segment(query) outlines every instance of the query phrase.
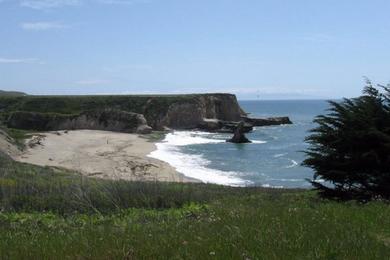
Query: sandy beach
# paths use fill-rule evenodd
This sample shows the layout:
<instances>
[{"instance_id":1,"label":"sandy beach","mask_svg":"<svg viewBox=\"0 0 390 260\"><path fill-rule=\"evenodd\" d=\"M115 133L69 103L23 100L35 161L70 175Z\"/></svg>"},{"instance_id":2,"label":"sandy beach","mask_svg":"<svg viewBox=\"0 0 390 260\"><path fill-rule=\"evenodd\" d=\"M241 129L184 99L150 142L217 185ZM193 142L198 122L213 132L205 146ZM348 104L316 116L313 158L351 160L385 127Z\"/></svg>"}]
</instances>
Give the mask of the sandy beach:
<instances>
[{"instance_id":1,"label":"sandy beach","mask_svg":"<svg viewBox=\"0 0 390 260\"><path fill-rule=\"evenodd\" d=\"M180 182L192 182L196 180L185 177L168 164L159 160L147 157L149 153L156 149L155 145L139 135L104 131L86 130L78 130L76 131L66 131L48 132L36 134L30 139L26 141L26 148L21 154L13 156L15 160L42 166L52 166L61 167L74 170L91 177L114 179L120 179L136 181L157 181Z\"/></svg>"}]
</instances>

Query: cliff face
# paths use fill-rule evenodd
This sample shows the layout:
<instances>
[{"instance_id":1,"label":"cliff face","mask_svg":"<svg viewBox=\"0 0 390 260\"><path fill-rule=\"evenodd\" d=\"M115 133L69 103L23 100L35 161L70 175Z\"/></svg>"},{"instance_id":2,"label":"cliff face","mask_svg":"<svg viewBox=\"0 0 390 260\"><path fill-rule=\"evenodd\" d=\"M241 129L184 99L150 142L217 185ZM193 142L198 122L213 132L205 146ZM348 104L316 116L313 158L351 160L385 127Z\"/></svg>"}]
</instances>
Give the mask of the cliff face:
<instances>
[{"instance_id":1,"label":"cliff face","mask_svg":"<svg viewBox=\"0 0 390 260\"><path fill-rule=\"evenodd\" d=\"M85 129L100 130L135 133L149 133L152 129L147 125L146 120L143 115L135 113L113 110L103 110L101 111L95 111L85 112L79 115L66 115L32 112L13 112L7 117L6 123L8 128L27 129L39 131L68 130Z\"/></svg>"},{"instance_id":2,"label":"cliff face","mask_svg":"<svg viewBox=\"0 0 390 260\"><path fill-rule=\"evenodd\" d=\"M156 129L165 126L176 129L189 129L198 127L206 119L215 119L227 121L240 121L242 115L242 111L234 95L226 94L215 94L211 95L200 95L190 102L181 102L170 104L167 111L160 120L152 120Z\"/></svg>"},{"instance_id":3,"label":"cliff face","mask_svg":"<svg viewBox=\"0 0 390 260\"><path fill-rule=\"evenodd\" d=\"M292 124L292 123L289 118L290 117L279 117L261 118L252 118L244 117L241 119L247 123L251 124L253 126L266 126L279 125Z\"/></svg>"},{"instance_id":4,"label":"cliff face","mask_svg":"<svg viewBox=\"0 0 390 260\"><path fill-rule=\"evenodd\" d=\"M206 131L227 132L233 132L239 121L245 121L244 129L246 132L252 130L254 126L287 124L291 123L287 117L281 118L258 119L246 117L246 113L240 108L235 95L229 94L195 94L191 95L165 95L155 96L151 95L129 96L9 96L0 96L0 121L4 122L8 127L43 131L52 130L79 129L107 130L112 131L145 133L151 130L162 130L166 128L177 129L201 129Z\"/></svg>"},{"instance_id":5,"label":"cliff face","mask_svg":"<svg viewBox=\"0 0 390 260\"><path fill-rule=\"evenodd\" d=\"M229 121L240 121L243 114L235 96L231 94L195 94L193 95L129 96L34 96L12 97L0 97L0 114L6 115L9 127L29 129L55 130L60 129L93 129L135 132L138 126L150 126L156 130L161 130L166 127L174 129L192 129L198 127L205 118ZM143 117L138 123L127 122L125 118L133 118L129 113L135 113ZM102 110L111 111L100 115L90 113ZM101 118L106 118L110 123L102 124ZM28 115L25 113L33 113ZM146 119L146 122L141 121Z\"/></svg>"}]
</instances>

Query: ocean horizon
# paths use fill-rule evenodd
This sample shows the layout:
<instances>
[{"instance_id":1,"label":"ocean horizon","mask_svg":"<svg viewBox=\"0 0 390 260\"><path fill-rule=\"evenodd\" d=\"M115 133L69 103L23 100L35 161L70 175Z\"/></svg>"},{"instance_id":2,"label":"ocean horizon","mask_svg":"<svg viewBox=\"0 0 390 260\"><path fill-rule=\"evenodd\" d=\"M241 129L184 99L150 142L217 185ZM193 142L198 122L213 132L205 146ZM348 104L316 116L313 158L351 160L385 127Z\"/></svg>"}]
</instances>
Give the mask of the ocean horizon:
<instances>
[{"instance_id":1,"label":"ocean horizon","mask_svg":"<svg viewBox=\"0 0 390 260\"><path fill-rule=\"evenodd\" d=\"M226 139L230 138L231 134L212 133L197 131L175 131L168 133L161 142L156 143L157 149L148 156L167 162L179 172L188 177L197 179L203 182L232 186L255 186L281 188L310 188L311 184L307 180L313 178L313 172L310 168L304 167L301 164L305 157L304 151L308 145L305 141L305 137L309 135L309 130L315 126L313 119L318 115L325 113L328 106L327 100L240 100L238 104L252 117L265 117L288 116L294 124L288 125L255 127L253 131L246 136L253 142L249 144L238 144L226 143Z\"/></svg>"}]
</instances>

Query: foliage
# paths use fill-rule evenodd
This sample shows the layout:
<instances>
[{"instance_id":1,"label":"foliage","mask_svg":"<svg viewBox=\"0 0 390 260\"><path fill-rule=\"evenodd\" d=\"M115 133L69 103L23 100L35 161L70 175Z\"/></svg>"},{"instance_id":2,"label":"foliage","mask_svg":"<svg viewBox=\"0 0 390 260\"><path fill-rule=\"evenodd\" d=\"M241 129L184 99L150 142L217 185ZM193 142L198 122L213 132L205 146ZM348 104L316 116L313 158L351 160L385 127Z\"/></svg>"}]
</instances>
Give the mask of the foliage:
<instances>
[{"instance_id":1,"label":"foliage","mask_svg":"<svg viewBox=\"0 0 390 260\"><path fill-rule=\"evenodd\" d=\"M31 131L25 131L27 130L9 128L3 127L0 124L0 131L2 130L11 138L10 141L17 145L20 149L23 149L24 147L24 143L26 139L30 138L32 134Z\"/></svg>"},{"instance_id":2,"label":"foliage","mask_svg":"<svg viewBox=\"0 0 390 260\"><path fill-rule=\"evenodd\" d=\"M341 102L330 101L330 114L319 116L313 121L319 125L311 131L312 133L306 140L311 144L310 148L306 151L307 157L303 164L314 169L315 173L312 183L316 188L320 190L322 195L345 199L357 198L364 199L378 197L390 198L390 91L386 86L383 94L368 81L361 97L353 99L345 99ZM319 183L324 180L331 185Z\"/></svg>"}]
</instances>

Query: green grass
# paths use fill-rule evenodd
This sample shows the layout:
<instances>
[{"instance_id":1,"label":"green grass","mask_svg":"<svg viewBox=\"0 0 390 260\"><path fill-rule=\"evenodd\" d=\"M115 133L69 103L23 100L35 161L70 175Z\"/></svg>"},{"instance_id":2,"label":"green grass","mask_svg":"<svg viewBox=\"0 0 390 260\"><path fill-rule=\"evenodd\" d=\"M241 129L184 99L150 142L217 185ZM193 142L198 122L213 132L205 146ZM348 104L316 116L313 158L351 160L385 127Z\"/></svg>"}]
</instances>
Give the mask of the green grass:
<instances>
[{"instance_id":1,"label":"green grass","mask_svg":"<svg viewBox=\"0 0 390 260\"><path fill-rule=\"evenodd\" d=\"M32 135L32 131L28 131L19 129L8 128L4 127L0 127L0 130L4 130L12 139L13 142L21 149L23 149L25 140L31 137Z\"/></svg>"},{"instance_id":2,"label":"green grass","mask_svg":"<svg viewBox=\"0 0 390 260\"><path fill-rule=\"evenodd\" d=\"M0 259L7 259L281 259L390 259L390 206L384 201L375 201L364 204L353 202L343 203L319 199L314 191L253 188L232 188L213 185L118 182L90 179L59 169L44 168L0 159Z\"/></svg>"},{"instance_id":3,"label":"green grass","mask_svg":"<svg viewBox=\"0 0 390 260\"><path fill-rule=\"evenodd\" d=\"M37 166L15 162L5 158L0 158L0 199L1 203L0 210L24 212L47 211L62 215L70 215L75 213L92 214L107 214L116 211L129 208L143 208L154 209L177 208L191 202L203 203L225 195L228 190L233 194L241 193L245 191L213 185L196 184L198 185L147 182L115 181L87 178L63 169Z\"/></svg>"}]
</instances>

